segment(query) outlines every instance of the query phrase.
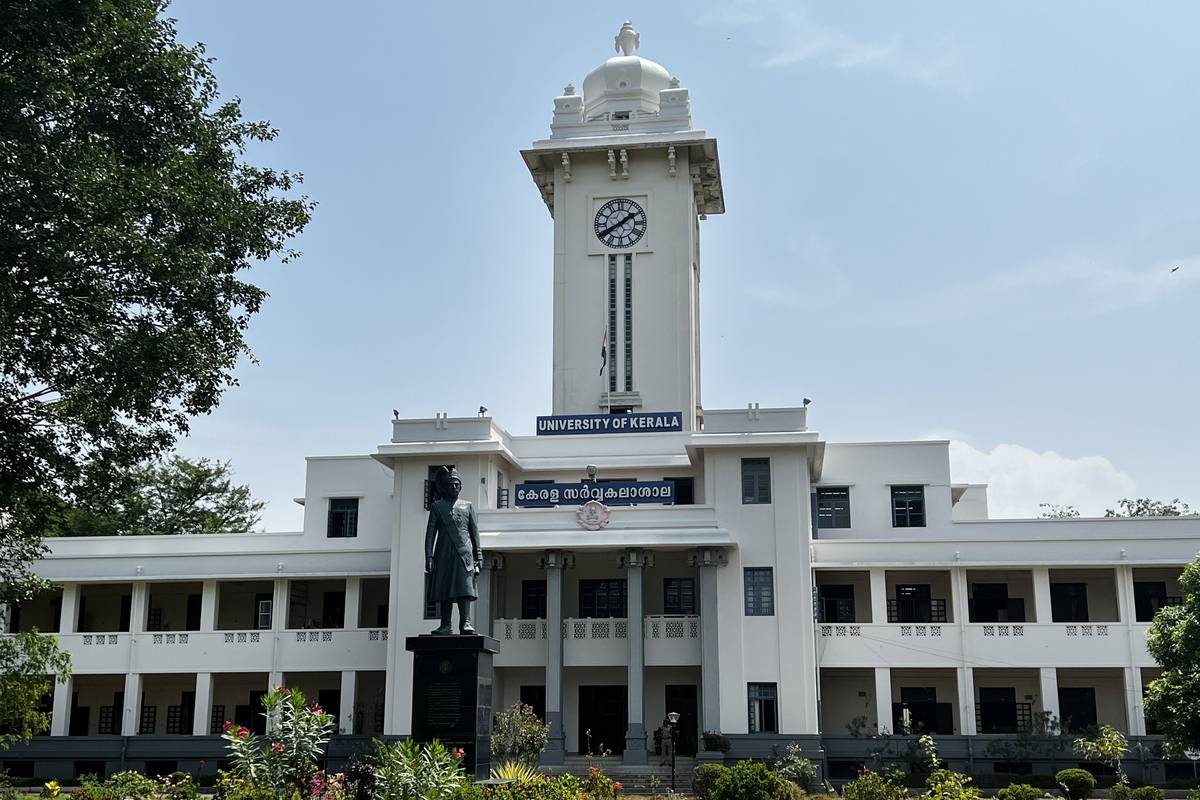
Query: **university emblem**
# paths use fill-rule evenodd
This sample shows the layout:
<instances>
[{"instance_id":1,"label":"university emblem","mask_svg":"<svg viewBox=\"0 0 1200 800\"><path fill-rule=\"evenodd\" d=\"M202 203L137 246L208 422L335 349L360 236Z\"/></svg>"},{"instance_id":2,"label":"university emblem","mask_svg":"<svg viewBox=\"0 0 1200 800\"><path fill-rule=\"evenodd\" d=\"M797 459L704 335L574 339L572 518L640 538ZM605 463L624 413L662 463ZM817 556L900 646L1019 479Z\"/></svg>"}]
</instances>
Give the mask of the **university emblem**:
<instances>
[{"instance_id":1,"label":"university emblem","mask_svg":"<svg viewBox=\"0 0 1200 800\"><path fill-rule=\"evenodd\" d=\"M576 512L577 520L581 528L591 531L600 530L608 525L610 517L610 511L601 501L591 500L582 505Z\"/></svg>"}]
</instances>

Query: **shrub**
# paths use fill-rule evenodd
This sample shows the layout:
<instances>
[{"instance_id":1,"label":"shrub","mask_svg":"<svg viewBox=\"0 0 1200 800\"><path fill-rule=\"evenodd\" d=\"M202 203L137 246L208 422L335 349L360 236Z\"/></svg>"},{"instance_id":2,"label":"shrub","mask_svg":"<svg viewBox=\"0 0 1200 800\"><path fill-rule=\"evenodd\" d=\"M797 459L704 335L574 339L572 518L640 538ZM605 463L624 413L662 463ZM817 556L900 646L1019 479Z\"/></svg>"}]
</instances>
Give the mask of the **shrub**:
<instances>
[{"instance_id":1,"label":"shrub","mask_svg":"<svg viewBox=\"0 0 1200 800\"><path fill-rule=\"evenodd\" d=\"M275 800L279 795L275 790L268 786L256 782L231 771L219 770L217 779L214 785L214 800ZM292 789L293 793L298 796L298 790Z\"/></svg>"},{"instance_id":2,"label":"shrub","mask_svg":"<svg viewBox=\"0 0 1200 800\"><path fill-rule=\"evenodd\" d=\"M1111 787L1109 796L1110 800L1132 800L1133 794L1133 789L1128 783L1118 783Z\"/></svg>"},{"instance_id":3,"label":"shrub","mask_svg":"<svg viewBox=\"0 0 1200 800\"><path fill-rule=\"evenodd\" d=\"M692 782L693 792L699 800L710 800L710 793L715 782L729 770L723 765L710 763L697 765L693 772Z\"/></svg>"},{"instance_id":4,"label":"shrub","mask_svg":"<svg viewBox=\"0 0 1200 800\"><path fill-rule=\"evenodd\" d=\"M995 796L1000 800L1041 800L1045 794L1044 791L1028 784L1023 784L1017 783L998 790Z\"/></svg>"},{"instance_id":5,"label":"shrub","mask_svg":"<svg viewBox=\"0 0 1200 800\"><path fill-rule=\"evenodd\" d=\"M613 800L622 788L620 782L614 782L599 766L590 766L586 776L580 786L581 790L593 800Z\"/></svg>"},{"instance_id":6,"label":"shrub","mask_svg":"<svg viewBox=\"0 0 1200 800\"><path fill-rule=\"evenodd\" d=\"M804 790L794 783L785 780L778 788L773 796L774 800L804 800L807 796Z\"/></svg>"},{"instance_id":7,"label":"shrub","mask_svg":"<svg viewBox=\"0 0 1200 800\"><path fill-rule=\"evenodd\" d=\"M270 737L261 737L228 721L224 725L222 738L226 740L233 762L233 772L256 786L265 786L281 793L290 788L308 794L310 778L317 772L317 760L330 736L334 720L317 705L307 706L304 695L299 689L287 689L281 686L261 699Z\"/></svg>"},{"instance_id":8,"label":"shrub","mask_svg":"<svg viewBox=\"0 0 1200 800\"><path fill-rule=\"evenodd\" d=\"M188 773L177 771L160 779L159 784L159 796L161 800L199 800L199 789L193 777Z\"/></svg>"},{"instance_id":9,"label":"shrub","mask_svg":"<svg viewBox=\"0 0 1200 800\"><path fill-rule=\"evenodd\" d=\"M709 792L709 800L782 800L784 788L789 783L774 773L763 763L743 759L718 777Z\"/></svg>"},{"instance_id":10,"label":"shrub","mask_svg":"<svg viewBox=\"0 0 1200 800\"><path fill-rule=\"evenodd\" d=\"M1200 800L1200 787L1189 789L1186 800Z\"/></svg>"},{"instance_id":11,"label":"shrub","mask_svg":"<svg viewBox=\"0 0 1200 800\"><path fill-rule=\"evenodd\" d=\"M538 717L531 706L518 703L495 715L490 745L491 756L499 760L509 761L516 760L535 765L539 757L547 746L549 726Z\"/></svg>"},{"instance_id":12,"label":"shrub","mask_svg":"<svg viewBox=\"0 0 1200 800\"><path fill-rule=\"evenodd\" d=\"M1163 790L1154 786L1141 786L1131 791L1132 800L1163 800L1165 794Z\"/></svg>"},{"instance_id":13,"label":"shrub","mask_svg":"<svg viewBox=\"0 0 1200 800\"><path fill-rule=\"evenodd\" d=\"M490 778L497 780L512 781L518 783L522 783L532 780L537 775L535 768L526 762L518 761L508 761L490 768Z\"/></svg>"},{"instance_id":14,"label":"shrub","mask_svg":"<svg viewBox=\"0 0 1200 800\"><path fill-rule=\"evenodd\" d=\"M907 800L908 796L907 790L899 779L901 774L895 773L885 776L871 770L862 770L856 778L843 786L840 794L843 800Z\"/></svg>"},{"instance_id":15,"label":"shrub","mask_svg":"<svg viewBox=\"0 0 1200 800\"><path fill-rule=\"evenodd\" d=\"M971 778L948 769L936 769L929 776L927 782L929 789L928 797L934 800L979 800L981 793L979 789L970 785Z\"/></svg>"},{"instance_id":16,"label":"shrub","mask_svg":"<svg viewBox=\"0 0 1200 800\"><path fill-rule=\"evenodd\" d=\"M1091 773L1079 768L1070 768L1059 771L1055 776L1056 781L1062 789L1069 800L1087 800L1095 788L1096 782Z\"/></svg>"},{"instance_id":17,"label":"shrub","mask_svg":"<svg viewBox=\"0 0 1200 800\"><path fill-rule=\"evenodd\" d=\"M801 749L799 745L793 742L788 745L784 756L773 762L772 769L782 778L798 786L807 791L816 774L816 768L810 760L801 756Z\"/></svg>"},{"instance_id":18,"label":"shrub","mask_svg":"<svg viewBox=\"0 0 1200 800\"><path fill-rule=\"evenodd\" d=\"M374 800L376 795L375 774L375 767L368 755L358 753L352 759L346 770L346 795L353 800Z\"/></svg>"},{"instance_id":19,"label":"shrub","mask_svg":"<svg viewBox=\"0 0 1200 800\"><path fill-rule=\"evenodd\" d=\"M436 740L423 746L410 739L389 744L376 739L375 748L377 797L381 800L448 800L468 781L459 764L462 754L461 750L452 751Z\"/></svg>"}]
</instances>

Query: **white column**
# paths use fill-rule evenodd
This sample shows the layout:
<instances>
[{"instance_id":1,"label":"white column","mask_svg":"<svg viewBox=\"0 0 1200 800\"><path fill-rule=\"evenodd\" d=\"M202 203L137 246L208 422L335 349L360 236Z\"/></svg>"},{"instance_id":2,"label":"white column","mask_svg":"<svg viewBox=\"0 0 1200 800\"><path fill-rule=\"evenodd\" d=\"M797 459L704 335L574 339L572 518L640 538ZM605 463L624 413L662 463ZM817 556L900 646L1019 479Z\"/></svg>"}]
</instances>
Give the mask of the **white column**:
<instances>
[{"instance_id":1,"label":"white column","mask_svg":"<svg viewBox=\"0 0 1200 800\"><path fill-rule=\"evenodd\" d=\"M218 596L218 585L216 580L205 580L202 585L202 593L200 627L200 631L206 631L210 632L215 630Z\"/></svg>"},{"instance_id":2,"label":"white column","mask_svg":"<svg viewBox=\"0 0 1200 800\"><path fill-rule=\"evenodd\" d=\"M71 704L73 692L73 680L69 676L64 680L57 680L52 684L53 698L52 714L50 732L50 736L67 736L69 731Z\"/></svg>"},{"instance_id":3,"label":"white column","mask_svg":"<svg viewBox=\"0 0 1200 800\"><path fill-rule=\"evenodd\" d=\"M969 590L965 568L956 568L951 571L951 600L954 625L962 625L969 622Z\"/></svg>"},{"instance_id":4,"label":"white column","mask_svg":"<svg viewBox=\"0 0 1200 800\"><path fill-rule=\"evenodd\" d=\"M145 632L147 618L148 588L146 582L134 582L132 585L130 611L129 634L136 634Z\"/></svg>"},{"instance_id":5,"label":"white column","mask_svg":"<svg viewBox=\"0 0 1200 800\"><path fill-rule=\"evenodd\" d=\"M1061 723L1061 715L1059 705L1057 675L1056 667L1045 667L1039 669L1039 677L1042 711L1052 715L1053 721Z\"/></svg>"},{"instance_id":6,"label":"white column","mask_svg":"<svg viewBox=\"0 0 1200 800\"><path fill-rule=\"evenodd\" d=\"M142 688L143 682L141 673L127 673L125 679L121 731L122 736L132 736L139 735L141 709L142 705Z\"/></svg>"},{"instance_id":7,"label":"white column","mask_svg":"<svg viewBox=\"0 0 1200 800\"><path fill-rule=\"evenodd\" d=\"M361 587L361 577L350 577L346 579L344 599L344 610L343 629L348 630L357 630L359 626Z\"/></svg>"},{"instance_id":8,"label":"white column","mask_svg":"<svg viewBox=\"0 0 1200 800\"><path fill-rule=\"evenodd\" d=\"M703 731L721 731L720 704L720 687L719 672L720 656L718 626L718 563L715 551L701 551L700 558L701 666Z\"/></svg>"},{"instance_id":9,"label":"white column","mask_svg":"<svg viewBox=\"0 0 1200 800\"><path fill-rule=\"evenodd\" d=\"M975 711L975 692L972 667L960 667L956 669L957 675L957 688L959 707L959 717L960 735L972 736L977 734Z\"/></svg>"},{"instance_id":10,"label":"white column","mask_svg":"<svg viewBox=\"0 0 1200 800\"><path fill-rule=\"evenodd\" d=\"M643 573L646 555L641 550L630 550L624 555L627 574L627 632L628 654L627 680L628 720L624 764L642 765L647 763L646 732L644 722L644 644Z\"/></svg>"},{"instance_id":11,"label":"white column","mask_svg":"<svg viewBox=\"0 0 1200 800\"><path fill-rule=\"evenodd\" d=\"M214 680L211 672L196 673L194 715L192 735L197 736L210 735L210 718L212 713Z\"/></svg>"},{"instance_id":12,"label":"white column","mask_svg":"<svg viewBox=\"0 0 1200 800\"><path fill-rule=\"evenodd\" d=\"M1124 667L1124 675L1125 701L1127 720L1127 732L1129 736L1146 736L1146 729L1143 705L1143 690L1141 668L1135 667Z\"/></svg>"},{"instance_id":13,"label":"white column","mask_svg":"<svg viewBox=\"0 0 1200 800\"><path fill-rule=\"evenodd\" d=\"M882 568L874 568L869 571L871 608L871 624L882 624L888 622L887 609L886 571ZM890 710L888 714L890 720Z\"/></svg>"},{"instance_id":14,"label":"white column","mask_svg":"<svg viewBox=\"0 0 1200 800\"><path fill-rule=\"evenodd\" d=\"M1053 621L1052 614L1049 569L1045 567L1035 567L1032 571L1035 612L1035 622L1040 623L1049 623ZM1054 697L1057 698L1057 692Z\"/></svg>"},{"instance_id":15,"label":"white column","mask_svg":"<svg viewBox=\"0 0 1200 800\"><path fill-rule=\"evenodd\" d=\"M79 584L72 583L63 585L61 608L60 612L59 633L65 634L77 632L78 619Z\"/></svg>"},{"instance_id":16,"label":"white column","mask_svg":"<svg viewBox=\"0 0 1200 800\"><path fill-rule=\"evenodd\" d=\"M547 662L545 682L546 692L546 723L550 726L548 743L541 760L542 764L559 765L565 761L565 737L563 725L562 703L563 699L562 674L563 667L562 614L563 556L560 551L547 551L543 559L547 585Z\"/></svg>"},{"instance_id":17,"label":"white column","mask_svg":"<svg viewBox=\"0 0 1200 800\"><path fill-rule=\"evenodd\" d=\"M276 578L273 585L272 616L272 630L276 632L286 630L288 621L289 605L288 578Z\"/></svg>"},{"instance_id":18,"label":"white column","mask_svg":"<svg viewBox=\"0 0 1200 800\"><path fill-rule=\"evenodd\" d=\"M487 636L492 636L492 625L493 609L492 605L493 585L493 567L491 557L485 554L479 575L477 590L478 598L474 605L474 626L477 633Z\"/></svg>"},{"instance_id":19,"label":"white column","mask_svg":"<svg viewBox=\"0 0 1200 800\"><path fill-rule=\"evenodd\" d=\"M1127 565L1120 565L1115 568L1115 579L1118 601L1119 621L1127 626L1135 621L1136 614L1134 596L1134 587L1132 567Z\"/></svg>"},{"instance_id":20,"label":"white column","mask_svg":"<svg viewBox=\"0 0 1200 800\"><path fill-rule=\"evenodd\" d=\"M356 671L341 671L340 698L340 709L339 718L336 722L338 730L343 734L353 734L355 721Z\"/></svg>"},{"instance_id":21,"label":"white column","mask_svg":"<svg viewBox=\"0 0 1200 800\"><path fill-rule=\"evenodd\" d=\"M890 671L890 667L875 667L874 671L875 681L875 696L877 716L877 733L882 735L886 732L897 733L893 731L892 700L892 689Z\"/></svg>"}]
</instances>

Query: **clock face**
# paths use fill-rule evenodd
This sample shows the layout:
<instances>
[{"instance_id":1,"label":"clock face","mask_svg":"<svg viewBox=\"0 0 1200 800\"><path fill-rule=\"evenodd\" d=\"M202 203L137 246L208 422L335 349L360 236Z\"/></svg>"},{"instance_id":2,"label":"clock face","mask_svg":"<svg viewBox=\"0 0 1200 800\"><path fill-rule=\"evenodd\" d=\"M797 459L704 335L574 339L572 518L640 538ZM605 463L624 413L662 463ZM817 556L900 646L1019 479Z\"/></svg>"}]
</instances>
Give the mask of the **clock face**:
<instances>
[{"instance_id":1,"label":"clock face","mask_svg":"<svg viewBox=\"0 0 1200 800\"><path fill-rule=\"evenodd\" d=\"M627 248L633 246L644 236L647 226L646 213L640 205L630 199L614 199L605 203L596 214L594 224L595 234L602 243L612 248Z\"/></svg>"}]
</instances>

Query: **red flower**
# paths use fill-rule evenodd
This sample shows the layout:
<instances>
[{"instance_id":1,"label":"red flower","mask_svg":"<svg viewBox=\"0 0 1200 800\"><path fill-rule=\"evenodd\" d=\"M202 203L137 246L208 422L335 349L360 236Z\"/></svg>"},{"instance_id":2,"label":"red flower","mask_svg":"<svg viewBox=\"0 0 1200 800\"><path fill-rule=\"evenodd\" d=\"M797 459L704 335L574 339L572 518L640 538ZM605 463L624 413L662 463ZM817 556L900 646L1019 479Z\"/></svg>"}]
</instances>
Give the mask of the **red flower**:
<instances>
[{"instance_id":1,"label":"red flower","mask_svg":"<svg viewBox=\"0 0 1200 800\"><path fill-rule=\"evenodd\" d=\"M225 721L223 724L223 729L226 733L233 727L234 723L231 721Z\"/></svg>"},{"instance_id":2,"label":"red flower","mask_svg":"<svg viewBox=\"0 0 1200 800\"><path fill-rule=\"evenodd\" d=\"M621 790L622 786L620 782L615 782L613 787L617 790Z\"/></svg>"},{"instance_id":3,"label":"red flower","mask_svg":"<svg viewBox=\"0 0 1200 800\"><path fill-rule=\"evenodd\" d=\"M283 752L283 747L282 743L278 742L273 742L271 748L275 753L280 754Z\"/></svg>"},{"instance_id":4,"label":"red flower","mask_svg":"<svg viewBox=\"0 0 1200 800\"><path fill-rule=\"evenodd\" d=\"M589 772L589 776L594 777L595 777L598 772L597 768L593 766L590 766L588 772Z\"/></svg>"},{"instance_id":5,"label":"red flower","mask_svg":"<svg viewBox=\"0 0 1200 800\"><path fill-rule=\"evenodd\" d=\"M250 733L249 729L244 726L238 728L237 733L237 737L244 739L248 737Z\"/></svg>"},{"instance_id":6,"label":"red flower","mask_svg":"<svg viewBox=\"0 0 1200 800\"><path fill-rule=\"evenodd\" d=\"M319 704L315 703L309 709L315 714L319 714L323 713L323 710Z\"/></svg>"}]
</instances>

